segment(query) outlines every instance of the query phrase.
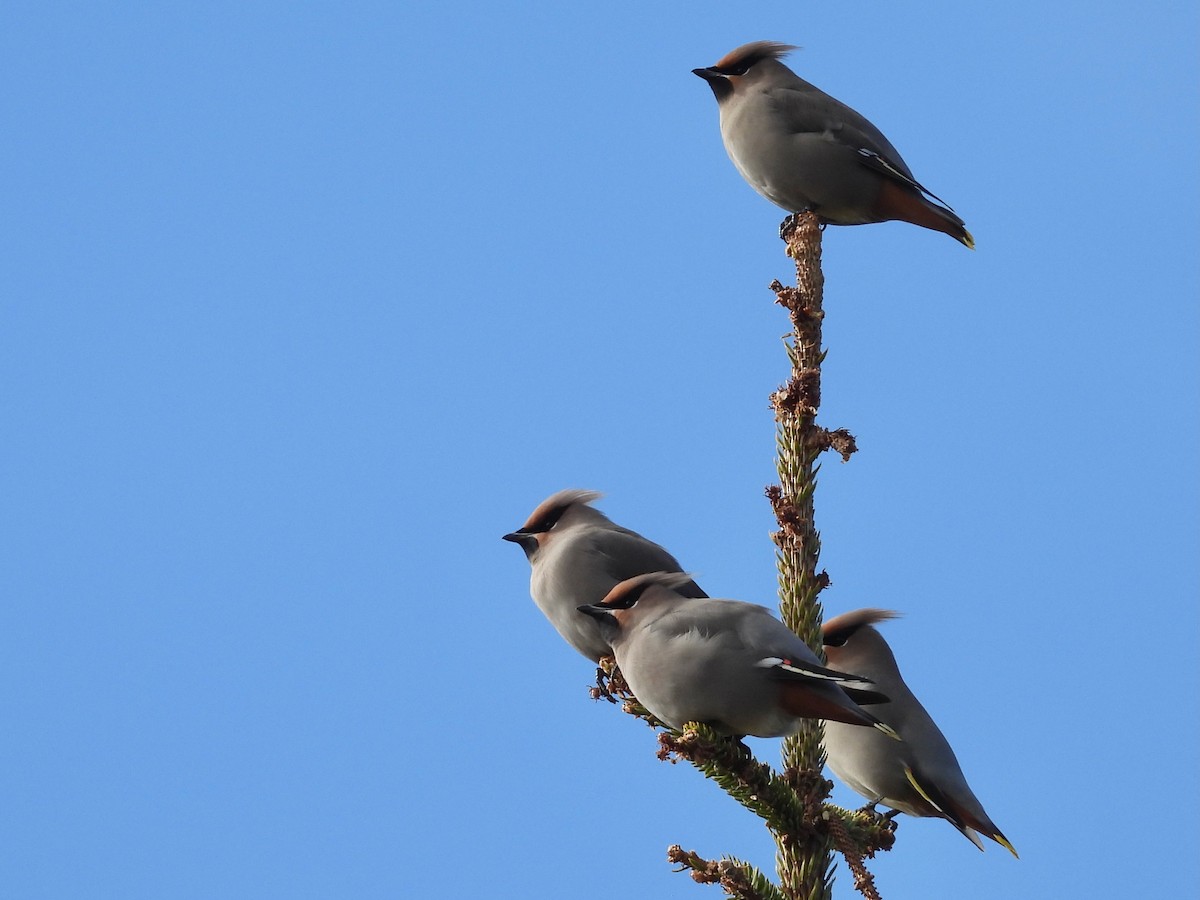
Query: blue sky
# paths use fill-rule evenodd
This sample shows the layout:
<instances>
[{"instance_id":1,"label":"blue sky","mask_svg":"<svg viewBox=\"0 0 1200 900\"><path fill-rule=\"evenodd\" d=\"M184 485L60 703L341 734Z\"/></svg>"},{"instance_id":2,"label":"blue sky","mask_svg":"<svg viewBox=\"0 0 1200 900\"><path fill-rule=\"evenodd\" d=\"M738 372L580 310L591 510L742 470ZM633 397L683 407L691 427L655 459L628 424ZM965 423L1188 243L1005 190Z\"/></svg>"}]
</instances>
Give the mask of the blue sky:
<instances>
[{"instance_id":1,"label":"blue sky","mask_svg":"<svg viewBox=\"0 0 1200 900\"><path fill-rule=\"evenodd\" d=\"M502 5L9 3L0 32L3 263L0 267L0 493L3 497L0 890L8 898L406 897L719 897L664 863L667 844L772 865L773 846L758 822L690 768L656 762L651 731L585 695L593 667L558 639L528 598L528 568L518 549L501 541L545 495L566 486L602 489L606 513L669 547L712 594L773 604L772 517L761 490L774 480L770 393L785 376L784 319L766 285L790 272L775 231L782 214L742 182L723 153L710 90L689 73L748 39L796 42L795 70L874 120L923 182L954 205L979 241L974 254L945 236L897 223L827 230L824 425L850 428L862 448L849 464L826 460L817 499L831 613L873 604L906 613L886 629L910 682L948 734L978 795L1023 856L978 852L942 821L902 819L896 850L873 863L884 898L1117 896L1182 894L1196 884L1198 513L1200 509L1197 14L1193 3L826 4Z\"/></svg>"}]
</instances>

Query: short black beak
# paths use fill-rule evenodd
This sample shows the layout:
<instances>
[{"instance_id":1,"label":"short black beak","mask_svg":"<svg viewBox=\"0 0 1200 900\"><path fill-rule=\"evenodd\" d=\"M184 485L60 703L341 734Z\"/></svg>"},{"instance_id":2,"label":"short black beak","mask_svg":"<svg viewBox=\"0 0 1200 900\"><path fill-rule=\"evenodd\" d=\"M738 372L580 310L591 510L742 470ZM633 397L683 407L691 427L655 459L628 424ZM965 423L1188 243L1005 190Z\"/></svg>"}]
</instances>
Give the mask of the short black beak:
<instances>
[{"instance_id":1,"label":"short black beak","mask_svg":"<svg viewBox=\"0 0 1200 900\"><path fill-rule=\"evenodd\" d=\"M611 612L607 607L591 604L587 605L582 605L577 607L578 611L598 620L603 621L611 617Z\"/></svg>"},{"instance_id":2,"label":"short black beak","mask_svg":"<svg viewBox=\"0 0 1200 900\"><path fill-rule=\"evenodd\" d=\"M694 74L705 80L719 103L733 94L734 89L733 84L727 76L715 68L709 67L707 68L699 68L692 70Z\"/></svg>"},{"instance_id":3,"label":"short black beak","mask_svg":"<svg viewBox=\"0 0 1200 900\"><path fill-rule=\"evenodd\" d=\"M536 535L526 532L518 531L501 536L503 540L510 541L518 544L524 552L527 558L531 558L533 554L539 547Z\"/></svg>"}]
</instances>

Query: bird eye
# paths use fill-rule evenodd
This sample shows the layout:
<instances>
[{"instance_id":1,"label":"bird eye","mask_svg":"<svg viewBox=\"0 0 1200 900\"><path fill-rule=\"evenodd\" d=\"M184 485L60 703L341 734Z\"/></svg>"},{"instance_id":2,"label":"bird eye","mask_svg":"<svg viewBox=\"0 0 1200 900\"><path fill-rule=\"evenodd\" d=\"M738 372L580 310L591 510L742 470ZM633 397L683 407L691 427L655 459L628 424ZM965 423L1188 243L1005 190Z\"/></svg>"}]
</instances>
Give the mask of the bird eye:
<instances>
[{"instance_id":1,"label":"bird eye","mask_svg":"<svg viewBox=\"0 0 1200 900\"><path fill-rule=\"evenodd\" d=\"M567 507L558 507L547 512L542 519L529 529L531 533L535 533L539 534L548 532L554 528L560 520L566 511Z\"/></svg>"},{"instance_id":2,"label":"bird eye","mask_svg":"<svg viewBox=\"0 0 1200 900\"><path fill-rule=\"evenodd\" d=\"M744 62L730 67L726 67L721 70L726 76L741 76L745 74L750 67L750 62Z\"/></svg>"}]
</instances>

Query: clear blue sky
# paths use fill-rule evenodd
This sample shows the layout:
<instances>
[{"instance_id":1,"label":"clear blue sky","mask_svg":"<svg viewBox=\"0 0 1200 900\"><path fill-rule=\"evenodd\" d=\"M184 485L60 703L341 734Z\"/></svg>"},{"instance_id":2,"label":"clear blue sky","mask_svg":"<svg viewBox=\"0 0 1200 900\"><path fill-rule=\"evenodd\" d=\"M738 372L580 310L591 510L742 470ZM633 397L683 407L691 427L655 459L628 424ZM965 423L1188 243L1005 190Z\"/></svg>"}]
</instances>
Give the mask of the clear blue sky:
<instances>
[{"instance_id":1,"label":"clear blue sky","mask_svg":"<svg viewBox=\"0 0 1200 900\"><path fill-rule=\"evenodd\" d=\"M789 3L561 4L8 3L0 21L2 244L0 271L0 597L0 894L7 898L719 897L664 863L667 844L772 864L773 846L758 822L687 766L658 763L651 731L585 695L594 669L553 634L528 597L528 564L501 536L554 489L603 489L602 510L669 547L712 594L774 603L771 515L761 490L774 479L770 393L785 376L784 319L766 285L790 271L775 232L781 213L743 184L721 149L714 98L690 70L753 38L801 43L793 67L876 122L924 182L962 213L980 249L900 223L826 231L826 424L855 432L862 450L849 464L827 459L817 499L832 613L874 604L906 613L886 628L909 679L952 740L974 789L1023 855L977 851L942 821L902 819L897 849L873 864L885 899L1180 896L1197 884L1198 342L1198 15L1194 3Z\"/></svg>"}]
</instances>

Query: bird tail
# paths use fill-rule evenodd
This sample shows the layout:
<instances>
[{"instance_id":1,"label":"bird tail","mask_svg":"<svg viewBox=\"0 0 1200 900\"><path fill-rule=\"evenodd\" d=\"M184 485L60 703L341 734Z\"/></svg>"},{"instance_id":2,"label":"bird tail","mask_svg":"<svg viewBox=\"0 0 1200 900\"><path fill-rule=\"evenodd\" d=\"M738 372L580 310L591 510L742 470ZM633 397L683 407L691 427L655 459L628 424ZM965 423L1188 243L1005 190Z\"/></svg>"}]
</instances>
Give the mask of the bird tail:
<instances>
[{"instance_id":1,"label":"bird tail","mask_svg":"<svg viewBox=\"0 0 1200 900\"><path fill-rule=\"evenodd\" d=\"M1019 859L1019 855L1013 846L1003 834L997 829L994 833L986 835L1009 851L1015 857Z\"/></svg>"},{"instance_id":2,"label":"bird tail","mask_svg":"<svg viewBox=\"0 0 1200 900\"><path fill-rule=\"evenodd\" d=\"M974 239L963 222L943 200L914 179L905 167L899 167L876 152L860 147L859 152L864 165L884 176L881 190L873 211L879 217L876 221L899 220L948 234L971 249L975 248Z\"/></svg>"},{"instance_id":3,"label":"bird tail","mask_svg":"<svg viewBox=\"0 0 1200 900\"><path fill-rule=\"evenodd\" d=\"M812 685L792 682L781 684L781 706L792 715L803 718L816 718L867 727L873 727L895 740L902 740L897 732L877 717L855 704L840 687L828 684Z\"/></svg>"},{"instance_id":4,"label":"bird tail","mask_svg":"<svg viewBox=\"0 0 1200 900\"><path fill-rule=\"evenodd\" d=\"M949 821L966 837L982 851L984 847L976 832L980 832L1002 846L1019 859L1019 855L1011 843L980 808L978 813L972 811L929 783L922 785L910 767L905 767L905 775L912 786L945 818Z\"/></svg>"},{"instance_id":5,"label":"bird tail","mask_svg":"<svg viewBox=\"0 0 1200 900\"><path fill-rule=\"evenodd\" d=\"M933 202L911 187L885 178L874 211L883 220L899 220L947 234L959 241L970 249L975 249L975 241L962 220L950 209Z\"/></svg>"}]
</instances>

